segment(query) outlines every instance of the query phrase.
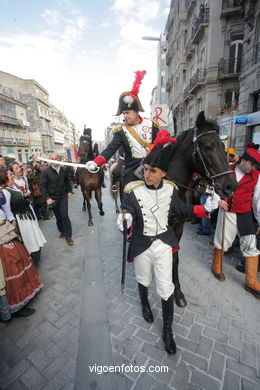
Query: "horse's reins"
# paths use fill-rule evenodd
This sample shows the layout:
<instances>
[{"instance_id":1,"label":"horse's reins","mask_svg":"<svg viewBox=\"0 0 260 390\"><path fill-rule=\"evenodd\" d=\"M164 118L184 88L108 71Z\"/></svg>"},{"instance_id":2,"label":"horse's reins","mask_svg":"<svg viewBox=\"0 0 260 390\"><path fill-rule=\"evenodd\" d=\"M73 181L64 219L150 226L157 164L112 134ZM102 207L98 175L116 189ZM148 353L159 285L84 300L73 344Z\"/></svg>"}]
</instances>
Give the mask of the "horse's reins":
<instances>
[{"instance_id":1,"label":"horse's reins","mask_svg":"<svg viewBox=\"0 0 260 390\"><path fill-rule=\"evenodd\" d=\"M192 156L195 162L196 158L196 153L197 153L201 161L205 171L206 179L211 180L213 183L214 186L214 179L218 177L223 176L227 174L233 174L233 172L234 171L230 170L214 175L210 175L210 173L208 170L202 155L201 152L200 145L199 147L198 139L204 135L206 135L212 133L218 133L214 130L212 130L199 134L198 136L198 129L199 128L195 127L193 133L193 141L194 147Z\"/></svg>"}]
</instances>

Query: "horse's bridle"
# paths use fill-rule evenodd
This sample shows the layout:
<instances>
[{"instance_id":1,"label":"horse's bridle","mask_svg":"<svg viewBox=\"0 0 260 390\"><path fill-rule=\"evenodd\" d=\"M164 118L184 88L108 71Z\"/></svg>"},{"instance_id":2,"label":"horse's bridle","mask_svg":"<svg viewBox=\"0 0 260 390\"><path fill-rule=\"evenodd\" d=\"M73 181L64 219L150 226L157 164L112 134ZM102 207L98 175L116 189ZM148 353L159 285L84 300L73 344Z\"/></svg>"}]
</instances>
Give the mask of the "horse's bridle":
<instances>
[{"instance_id":1,"label":"horse's bridle","mask_svg":"<svg viewBox=\"0 0 260 390\"><path fill-rule=\"evenodd\" d=\"M198 128L194 126L193 133L193 146L194 144L193 150L192 157L195 163L196 159L196 154L198 155L205 171L205 177L206 179L212 181L214 184L214 179L218 177L233 173L232 169L215 175L211 175L206 165L202 155L200 147L198 141L198 139L204 135L207 135L213 133L217 134L217 130L212 130L198 134Z\"/></svg>"}]
</instances>

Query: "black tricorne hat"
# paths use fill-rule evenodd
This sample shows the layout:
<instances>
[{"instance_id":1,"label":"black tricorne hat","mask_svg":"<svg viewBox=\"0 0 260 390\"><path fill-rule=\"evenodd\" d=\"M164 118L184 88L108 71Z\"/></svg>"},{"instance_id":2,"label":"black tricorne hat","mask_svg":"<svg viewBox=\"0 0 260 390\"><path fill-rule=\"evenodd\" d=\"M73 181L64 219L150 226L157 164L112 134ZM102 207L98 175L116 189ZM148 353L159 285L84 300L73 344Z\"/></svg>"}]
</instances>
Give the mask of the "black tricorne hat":
<instances>
[{"instance_id":1,"label":"black tricorne hat","mask_svg":"<svg viewBox=\"0 0 260 390\"><path fill-rule=\"evenodd\" d=\"M174 150L173 144L177 142L176 140L170 137L170 133L165 129L161 129L157 134L156 138L150 151L143 161L143 163L159 168L166 172L167 172L169 164L171 160Z\"/></svg>"},{"instance_id":2,"label":"black tricorne hat","mask_svg":"<svg viewBox=\"0 0 260 390\"><path fill-rule=\"evenodd\" d=\"M132 110L144 112L144 110L138 97L139 89L143 78L146 73L146 71L136 71L135 73L136 75L134 83L131 91L127 91L122 93L119 98L119 102L118 109L116 115L117 116L118 116L124 111L128 110Z\"/></svg>"}]
</instances>

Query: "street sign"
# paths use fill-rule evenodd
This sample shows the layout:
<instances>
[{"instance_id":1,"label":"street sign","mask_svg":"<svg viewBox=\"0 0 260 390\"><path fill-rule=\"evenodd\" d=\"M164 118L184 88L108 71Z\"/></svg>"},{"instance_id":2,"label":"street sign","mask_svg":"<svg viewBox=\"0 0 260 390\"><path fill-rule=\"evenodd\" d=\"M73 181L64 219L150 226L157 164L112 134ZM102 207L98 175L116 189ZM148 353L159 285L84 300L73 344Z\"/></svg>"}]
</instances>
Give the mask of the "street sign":
<instances>
[{"instance_id":1,"label":"street sign","mask_svg":"<svg viewBox=\"0 0 260 390\"><path fill-rule=\"evenodd\" d=\"M161 127L166 126L168 126L168 105L166 104L156 104L152 105L152 118L157 121L158 121Z\"/></svg>"},{"instance_id":2,"label":"street sign","mask_svg":"<svg viewBox=\"0 0 260 390\"><path fill-rule=\"evenodd\" d=\"M235 119L235 124L242 125L244 125L248 123L248 116L244 115L245 116L236 116Z\"/></svg>"}]
</instances>

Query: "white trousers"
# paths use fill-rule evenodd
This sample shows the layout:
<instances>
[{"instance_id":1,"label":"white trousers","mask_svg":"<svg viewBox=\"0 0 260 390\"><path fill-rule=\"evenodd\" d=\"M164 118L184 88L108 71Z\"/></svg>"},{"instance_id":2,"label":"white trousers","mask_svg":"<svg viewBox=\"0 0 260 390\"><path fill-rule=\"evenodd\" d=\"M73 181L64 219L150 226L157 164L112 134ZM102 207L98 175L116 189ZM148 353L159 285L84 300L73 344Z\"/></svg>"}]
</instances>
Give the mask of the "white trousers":
<instances>
[{"instance_id":1,"label":"white trousers","mask_svg":"<svg viewBox=\"0 0 260 390\"><path fill-rule=\"evenodd\" d=\"M173 294L174 290L174 285L172 282L172 247L164 243L159 239L158 239L153 242L151 246L141 254L134 258L134 262L135 272L137 282L147 287L151 284L153 277L153 270L155 276L156 288L157 292L162 299L166 300Z\"/></svg>"},{"instance_id":2,"label":"white trousers","mask_svg":"<svg viewBox=\"0 0 260 390\"><path fill-rule=\"evenodd\" d=\"M238 235L240 240L240 248L242 253L244 257L249 257L258 256L260 252L258 250L256 246L256 235L252 235L240 236L238 232L237 225L237 217L236 213L230 212L226 212L225 227L224 243L223 250L226 251L231 247L236 235ZM219 211L214 239L214 248L221 249L222 238L223 216L224 214L221 208Z\"/></svg>"}]
</instances>

